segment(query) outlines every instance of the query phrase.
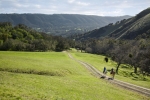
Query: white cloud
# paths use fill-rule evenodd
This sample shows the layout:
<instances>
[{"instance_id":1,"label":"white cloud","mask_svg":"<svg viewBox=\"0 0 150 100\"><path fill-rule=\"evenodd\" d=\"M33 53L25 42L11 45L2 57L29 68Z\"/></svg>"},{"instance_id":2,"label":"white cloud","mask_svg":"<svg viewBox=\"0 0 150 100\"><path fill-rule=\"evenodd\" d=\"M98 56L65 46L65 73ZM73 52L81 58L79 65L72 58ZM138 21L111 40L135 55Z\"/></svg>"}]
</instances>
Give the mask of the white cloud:
<instances>
[{"instance_id":1,"label":"white cloud","mask_svg":"<svg viewBox=\"0 0 150 100\"><path fill-rule=\"evenodd\" d=\"M88 6L89 4L90 3L84 2L83 2L75 0L68 0L68 3L77 5L84 6Z\"/></svg>"},{"instance_id":2,"label":"white cloud","mask_svg":"<svg viewBox=\"0 0 150 100\"><path fill-rule=\"evenodd\" d=\"M36 8L41 8L41 5L37 5L39 4L33 6Z\"/></svg>"},{"instance_id":3,"label":"white cloud","mask_svg":"<svg viewBox=\"0 0 150 100\"><path fill-rule=\"evenodd\" d=\"M51 14L56 13L61 14L59 13L76 14L81 14L92 15L109 16L113 16L130 15L134 15L147 8L148 6L149 8L150 0L0 0L0 7L1 13L38 13Z\"/></svg>"},{"instance_id":4,"label":"white cloud","mask_svg":"<svg viewBox=\"0 0 150 100\"><path fill-rule=\"evenodd\" d=\"M76 1L74 0L68 0L68 3L72 3Z\"/></svg>"},{"instance_id":5,"label":"white cloud","mask_svg":"<svg viewBox=\"0 0 150 100\"><path fill-rule=\"evenodd\" d=\"M100 5L104 7L118 8L128 8L132 7L133 2L132 4L131 2L126 0L124 1L120 0L122 1L116 1L118 0L111 2L106 1L102 4Z\"/></svg>"},{"instance_id":6,"label":"white cloud","mask_svg":"<svg viewBox=\"0 0 150 100\"><path fill-rule=\"evenodd\" d=\"M80 2L76 2L78 6L79 5L84 6L88 6L90 4L88 3L82 2L78 1Z\"/></svg>"},{"instance_id":7,"label":"white cloud","mask_svg":"<svg viewBox=\"0 0 150 100\"><path fill-rule=\"evenodd\" d=\"M106 12L102 12L103 15L106 16L118 16L126 14L120 9L116 9L116 10Z\"/></svg>"},{"instance_id":8,"label":"white cloud","mask_svg":"<svg viewBox=\"0 0 150 100\"><path fill-rule=\"evenodd\" d=\"M49 8L55 9L58 7L54 5Z\"/></svg>"}]
</instances>

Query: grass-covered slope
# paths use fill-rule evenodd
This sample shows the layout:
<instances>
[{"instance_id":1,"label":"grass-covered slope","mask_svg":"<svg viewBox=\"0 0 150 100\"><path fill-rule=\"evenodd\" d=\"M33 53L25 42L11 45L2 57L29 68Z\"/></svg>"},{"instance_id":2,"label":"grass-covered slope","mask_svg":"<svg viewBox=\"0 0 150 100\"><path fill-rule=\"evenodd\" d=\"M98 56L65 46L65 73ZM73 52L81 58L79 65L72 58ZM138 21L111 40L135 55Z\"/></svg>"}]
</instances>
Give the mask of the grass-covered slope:
<instances>
[{"instance_id":1,"label":"grass-covered slope","mask_svg":"<svg viewBox=\"0 0 150 100\"><path fill-rule=\"evenodd\" d=\"M121 26L125 23L125 18L123 21L115 23L115 24L112 23L98 29L96 29L92 31L90 31L86 33L81 37L79 37L79 39L90 38L95 38L104 37L108 35L112 32L119 28Z\"/></svg>"},{"instance_id":2,"label":"grass-covered slope","mask_svg":"<svg viewBox=\"0 0 150 100\"><path fill-rule=\"evenodd\" d=\"M81 65L76 62L68 57L68 55L62 52L58 53L54 52L0 52L0 99L3 100L19 100L17 99L26 100L107 100L140 100L145 99L143 100L148 100L149 98L134 92L118 87L115 85L110 84L109 82L96 78L89 73L88 70ZM39 74L33 72L43 72L44 70L45 74ZM28 73L31 69L33 73ZM52 75L48 73L53 73Z\"/></svg>"},{"instance_id":3,"label":"grass-covered slope","mask_svg":"<svg viewBox=\"0 0 150 100\"><path fill-rule=\"evenodd\" d=\"M124 24L114 31L109 34L109 36L114 37L118 39L134 39L138 36L143 34L144 33L150 34L148 33L150 32L148 32L150 28L150 8L148 8L144 10L138 14L134 17L133 17L128 20L126 20Z\"/></svg>"},{"instance_id":4,"label":"grass-covered slope","mask_svg":"<svg viewBox=\"0 0 150 100\"><path fill-rule=\"evenodd\" d=\"M148 8L144 10L135 16L131 18L122 20L123 21L119 21L114 24L112 24L112 23L100 28L86 33L80 37L78 38L80 39L93 38L108 37L106 36L112 37L118 39L134 39L141 35L145 33L146 35L150 35L150 8Z\"/></svg>"},{"instance_id":5,"label":"grass-covered slope","mask_svg":"<svg viewBox=\"0 0 150 100\"><path fill-rule=\"evenodd\" d=\"M29 52L6 52L1 51L0 54L0 70L5 71L17 73L21 73L34 74L41 75L58 76L65 76L72 73L74 74L78 74L80 73L77 69L76 71L76 66L79 66L79 64L72 60L68 58L68 56L63 53L59 52L55 53L55 52L48 53L50 52L33 52L35 53ZM71 65L73 66L70 66Z\"/></svg>"},{"instance_id":6,"label":"grass-covered slope","mask_svg":"<svg viewBox=\"0 0 150 100\"><path fill-rule=\"evenodd\" d=\"M118 38L127 39L133 39L137 37L137 36L147 32L150 28L150 13L146 15L132 24L131 27L129 24L128 29L129 30L127 30L121 34Z\"/></svg>"},{"instance_id":7,"label":"grass-covered slope","mask_svg":"<svg viewBox=\"0 0 150 100\"><path fill-rule=\"evenodd\" d=\"M134 17L130 19L131 20L125 22L121 27L117 29L113 32L110 33L109 36L112 36L119 39L134 39L138 36L143 34L144 33L150 34L148 31L150 30L150 8L147 8L147 9L141 12Z\"/></svg>"},{"instance_id":8,"label":"grass-covered slope","mask_svg":"<svg viewBox=\"0 0 150 100\"><path fill-rule=\"evenodd\" d=\"M113 61L109 59L108 63L107 64L104 60L105 56L92 54L76 52L74 53L73 51L72 54L75 58L80 60L83 61L84 61L92 65L96 68L102 72L103 72L103 68L106 67L108 71L107 75L111 77L109 72L111 69L112 68L116 69L117 64ZM116 79L121 80L127 82L140 86L148 88L150 88L150 77L145 76L144 78L142 74L140 75L132 74L132 75L130 74L134 72L134 69L126 65L121 65L121 68L119 70L119 74L117 75L116 73L115 78Z\"/></svg>"}]
</instances>

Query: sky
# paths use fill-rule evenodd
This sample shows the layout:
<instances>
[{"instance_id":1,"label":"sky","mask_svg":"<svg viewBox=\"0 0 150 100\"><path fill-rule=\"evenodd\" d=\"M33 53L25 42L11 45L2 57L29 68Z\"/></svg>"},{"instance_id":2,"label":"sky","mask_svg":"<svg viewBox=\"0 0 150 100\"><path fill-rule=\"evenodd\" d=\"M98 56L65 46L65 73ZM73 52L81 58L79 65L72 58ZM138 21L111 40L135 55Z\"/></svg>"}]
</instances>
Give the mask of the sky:
<instances>
[{"instance_id":1,"label":"sky","mask_svg":"<svg viewBox=\"0 0 150 100\"><path fill-rule=\"evenodd\" d=\"M118 16L129 15L134 16L143 10L149 7L150 7L150 0L0 0L0 13L32 13L51 14L78 14L89 15L108 16Z\"/></svg>"}]
</instances>

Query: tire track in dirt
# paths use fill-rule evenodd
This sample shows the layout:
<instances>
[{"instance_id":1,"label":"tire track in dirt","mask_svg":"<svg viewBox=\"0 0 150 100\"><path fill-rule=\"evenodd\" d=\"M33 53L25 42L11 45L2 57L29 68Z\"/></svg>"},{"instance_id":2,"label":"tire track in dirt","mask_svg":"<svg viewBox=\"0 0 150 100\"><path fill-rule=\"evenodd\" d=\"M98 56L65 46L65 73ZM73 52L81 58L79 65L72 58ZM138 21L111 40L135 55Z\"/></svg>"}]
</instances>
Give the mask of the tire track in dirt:
<instances>
[{"instance_id":1,"label":"tire track in dirt","mask_svg":"<svg viewBox=\"0 0 150 100\"><path fill-rule=\"evenodd\" d=\"M108 81L113 84L117 85L126 89L134 91L145 95L149 97L150 97L150 89L135 85L125 82L117 80L116 79L112 80L110 77L106 76L105 78L102 78ZM91 65L87 63L76 59L72 57L70 53L67 52L68 56L72 59L76 61L81 64L91 72L91 74L95 76L96 77L101 78L103 75L103 73L102 73L94 67Z\"/></svg>"}]
</instances>

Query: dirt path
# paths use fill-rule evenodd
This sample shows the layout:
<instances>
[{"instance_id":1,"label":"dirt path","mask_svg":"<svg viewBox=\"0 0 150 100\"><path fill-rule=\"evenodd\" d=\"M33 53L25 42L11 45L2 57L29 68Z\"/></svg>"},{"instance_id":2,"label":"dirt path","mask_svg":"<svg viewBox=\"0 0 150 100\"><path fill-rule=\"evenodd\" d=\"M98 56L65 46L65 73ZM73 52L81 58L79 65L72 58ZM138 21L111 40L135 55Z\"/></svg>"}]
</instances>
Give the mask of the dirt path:
<instances>
[{"instance_id":1,"label":"dirt path","mask_svg":"<svg viewBox=\"0 0 150 100\"><path fill-rule=\"evenodd\" d=\"M102 78L108 81L113 84L123 87L123 88L131 90L145 95L150 97L150 89L145 88L140 86L135 85L125 82L117 80L116 79L112 80L107 76L105 77L107 78ZM103 73L102 73L94 67L91 65L87 63L76 59L72 57L70 53L67 52L68 56L72 59L78 62L88 69L91 73L93 75L101 79L101 78L103 75Z\"/></svg>"}]
</instances>

